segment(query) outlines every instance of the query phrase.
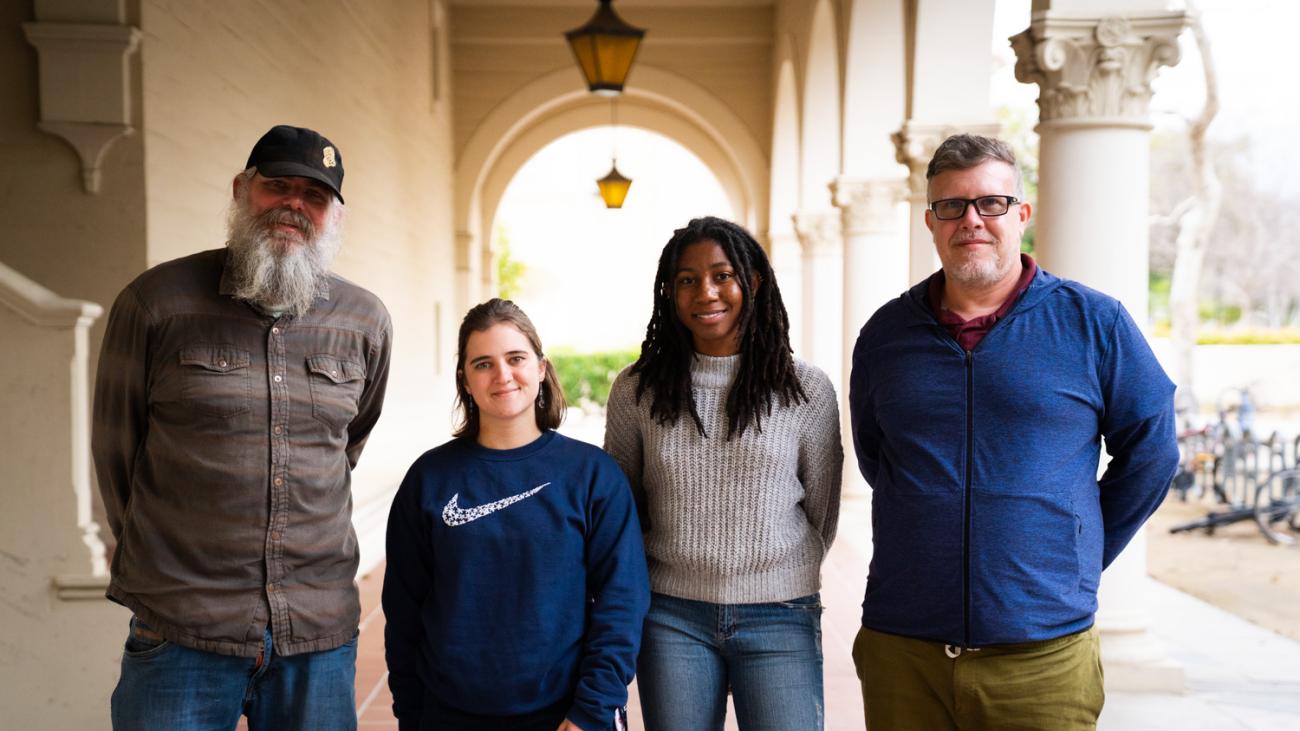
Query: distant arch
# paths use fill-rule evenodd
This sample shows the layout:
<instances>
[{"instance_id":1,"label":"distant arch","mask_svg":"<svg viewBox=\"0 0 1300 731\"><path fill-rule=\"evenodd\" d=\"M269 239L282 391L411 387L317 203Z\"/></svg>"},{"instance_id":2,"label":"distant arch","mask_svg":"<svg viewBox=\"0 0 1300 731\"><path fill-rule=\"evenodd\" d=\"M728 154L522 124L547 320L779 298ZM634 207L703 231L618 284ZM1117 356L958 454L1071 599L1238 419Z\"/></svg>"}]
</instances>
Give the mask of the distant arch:
<instances>
[{"instance_id":1,"label":"distant arch","mask_svg":"<svg viewBox=\"0 0 1300 731\"><path fill-rule=\"evenodd\" d=\"M483 244L508 183L529 158L548 143L570 132L609 124L608 101L575 87L573 69L562 69L544 75L512 94L487 115L458 155L455 173L456 262L461 272L478 272L482 279L491 259ZM634 86L629 86L619 101L619 124L641 127L661 134L683 145L706 164L726 189L738 221L752 229L766 228L768 214L768 159L745 123L716 96L683 76L650 66L638 66ZM462 281L460 295L467 301L477 295L475 281Z\"/></svg>"}]
</instances>

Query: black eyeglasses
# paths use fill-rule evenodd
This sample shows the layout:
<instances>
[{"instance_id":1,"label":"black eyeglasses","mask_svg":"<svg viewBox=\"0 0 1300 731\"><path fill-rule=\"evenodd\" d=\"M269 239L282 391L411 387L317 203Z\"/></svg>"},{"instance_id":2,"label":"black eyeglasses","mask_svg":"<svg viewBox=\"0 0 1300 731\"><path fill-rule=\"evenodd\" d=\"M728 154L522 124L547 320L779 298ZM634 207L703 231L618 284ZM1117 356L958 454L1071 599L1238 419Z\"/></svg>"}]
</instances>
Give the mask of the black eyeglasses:
<instances>
[{"instance_id":1,"label":"black eyeglasses","mask_svg":"<svg viewBox=\"0 0 1300 731\"><path fill-rule=\"evenodd\" d=\"M977 211L982 217L993 217L1005 215L1008 211L1011 205L1020 202L1015 196L994 195L971 199L957 198L938 200L931 203L929 207L939 220L953 220L962 218L965 214L968 205L974 204Z\"/></svg>"}]
</instances>

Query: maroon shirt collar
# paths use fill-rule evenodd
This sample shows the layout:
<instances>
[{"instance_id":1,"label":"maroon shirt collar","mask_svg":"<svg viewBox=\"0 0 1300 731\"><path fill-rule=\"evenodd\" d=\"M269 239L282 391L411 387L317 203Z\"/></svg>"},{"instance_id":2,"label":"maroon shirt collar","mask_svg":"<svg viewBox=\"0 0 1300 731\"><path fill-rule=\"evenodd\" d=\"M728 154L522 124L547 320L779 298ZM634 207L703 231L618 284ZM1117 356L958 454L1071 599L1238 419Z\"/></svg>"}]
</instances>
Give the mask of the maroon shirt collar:
<instances>
[{"instance_id":1,"label":"maroon shirt collar","mask_svg":"<svg viewBox=\"0 0 1300 731\"><path fill-rule=\"evenodd\" d=\"M928 287L928 298L931 309L939 324L945 327L966 351L972 351L996 322L1007 314L1028 288L1038 268L1033 258L1021 253L1022 272L1013 291L995 312L987 315L966 320L955 313L942 307L942 299L945 282L944 273L941 269L930 277Z\"/></svg>"}]
</instances>

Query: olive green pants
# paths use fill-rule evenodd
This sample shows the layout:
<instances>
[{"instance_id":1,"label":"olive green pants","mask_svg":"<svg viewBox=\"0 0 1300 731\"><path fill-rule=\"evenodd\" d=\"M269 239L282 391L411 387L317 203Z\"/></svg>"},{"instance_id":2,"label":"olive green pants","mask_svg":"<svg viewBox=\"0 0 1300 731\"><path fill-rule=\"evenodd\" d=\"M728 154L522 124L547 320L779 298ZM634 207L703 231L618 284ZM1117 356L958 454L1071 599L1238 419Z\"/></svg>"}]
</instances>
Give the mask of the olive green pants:
<instances>
[{"instance_id":1,"label":"olive green pants","mask_svg":"<svg viewBox=\"0 0 1300 731\"><path fill-rule=\"evenodd\" d=\"M955 658L949 656L944 644L861 629L854 643L853 656L863 692L867 728L873 731L1094 730L1104 699L1098 637L1095 627L1072 635L1045 641L961 651Z\"/></svg>"}]
</instances>

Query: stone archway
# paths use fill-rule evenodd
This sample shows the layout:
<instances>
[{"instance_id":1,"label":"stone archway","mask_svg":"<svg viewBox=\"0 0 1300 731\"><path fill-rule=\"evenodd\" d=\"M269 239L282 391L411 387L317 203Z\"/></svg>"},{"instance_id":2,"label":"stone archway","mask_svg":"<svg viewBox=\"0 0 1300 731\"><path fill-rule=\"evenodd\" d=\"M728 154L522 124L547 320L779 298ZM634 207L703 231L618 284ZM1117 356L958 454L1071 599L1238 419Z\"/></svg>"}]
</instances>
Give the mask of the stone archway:
<instances>
[{"instance_id":1,"label":"stone archway","mask_svg":"<svg viewBox=\"0 0 1300 731\"><path fill-rule=\"evenodd\" d=\"M457 303L465 307L491 285L490 277L492 253L485 243L490 226L505 189L520 167L542 147L565 134L608 123L608 101L573 87L573 70L565 69L549 73L512 94L481 123L458 156L455 179ZM682 76L652 67L638 67L634 87L630 86L619 101L620 123L652 130L686 147L708 167L728 191L737 220L765 239L768 205L768 158L739 117L714 95Z\"/></svg>"}]
</instances>

